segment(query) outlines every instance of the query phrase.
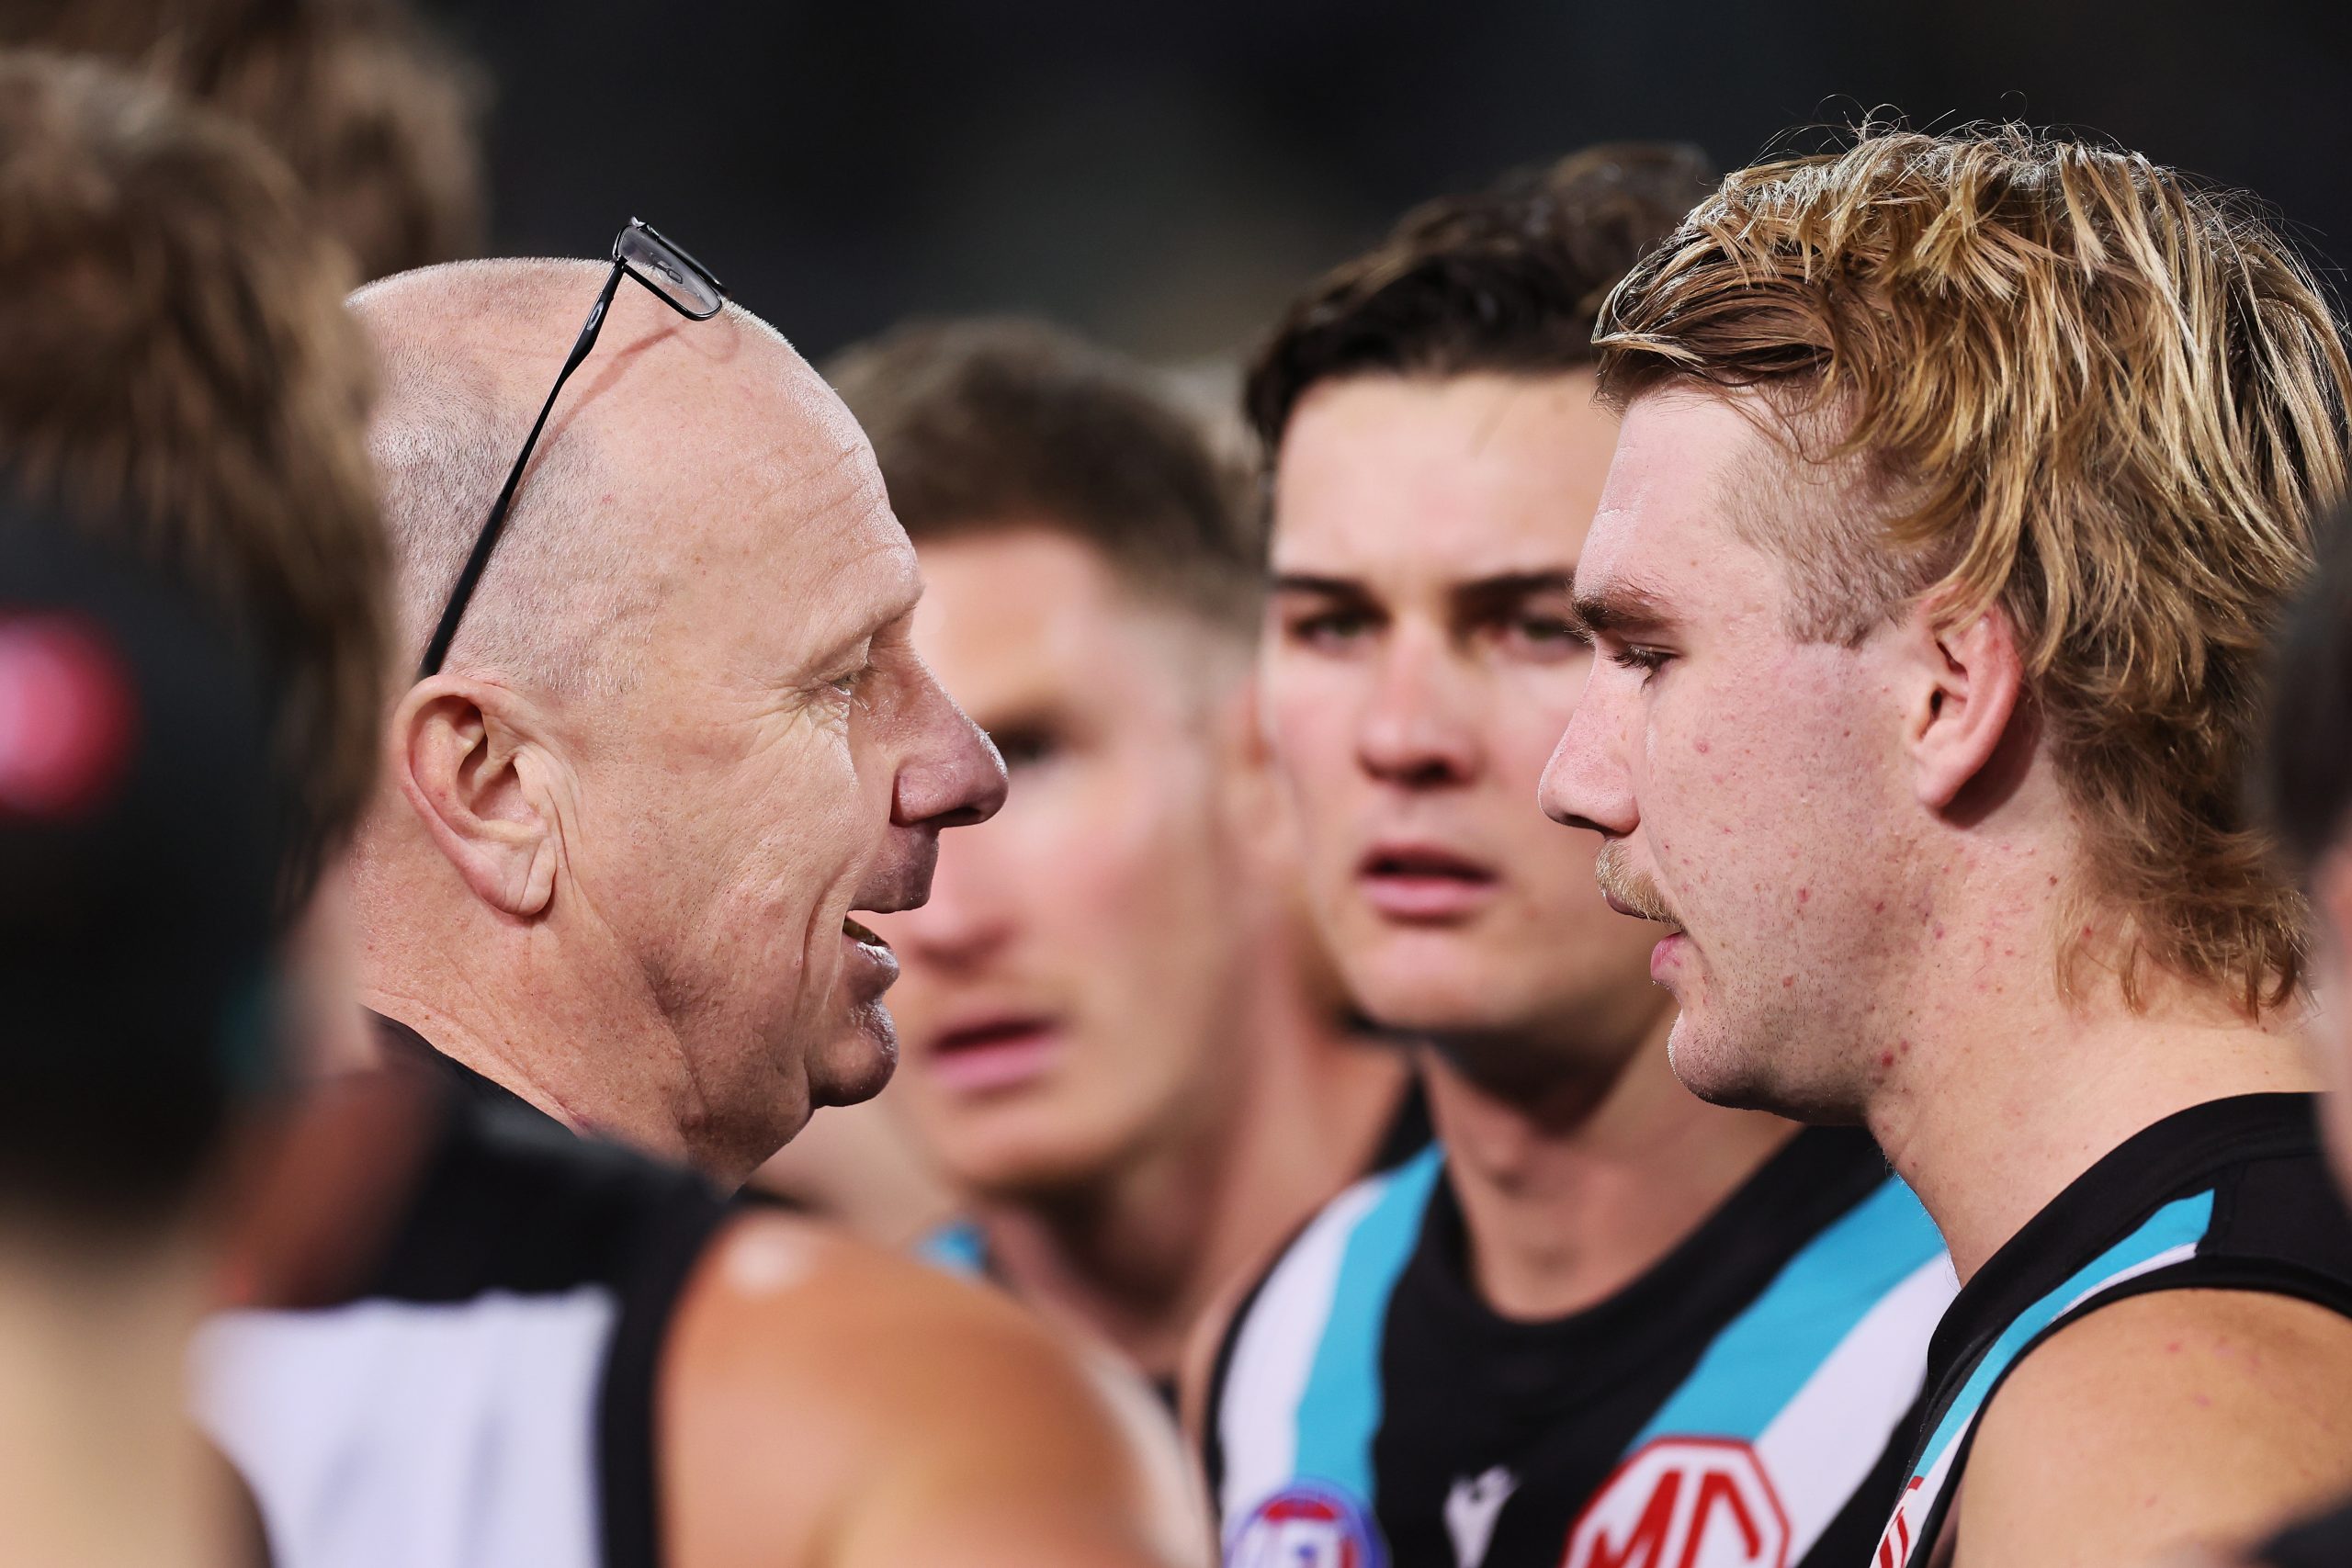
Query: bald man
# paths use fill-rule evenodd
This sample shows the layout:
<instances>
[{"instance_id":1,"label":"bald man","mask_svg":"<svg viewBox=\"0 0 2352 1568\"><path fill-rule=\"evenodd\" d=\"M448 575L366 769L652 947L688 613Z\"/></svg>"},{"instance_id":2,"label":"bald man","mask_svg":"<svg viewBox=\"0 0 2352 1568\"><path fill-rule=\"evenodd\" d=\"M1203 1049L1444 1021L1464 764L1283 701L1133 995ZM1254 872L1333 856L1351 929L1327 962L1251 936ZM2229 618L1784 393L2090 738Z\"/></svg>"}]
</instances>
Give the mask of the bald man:
<instances>
[{"instance_id":1,"label":"bald man","mask_svg":"<svg viewBox=\"0 0 2352 1568\"><path fill-rule=\"evenodd\" d=\"M749 316L679 324L623 308L560 408L444 667L397 700L388 772L357 867L369 1000L407 1021L409 1050L307 1096L225 1271L236 1297L199 1337L193 1377L200 1419L251 1487L279 1568L1198 1568L1211 1538L1170 1431L1131 1377L1071 1355L1009 1302L775 1212L730 1206L691 1173L566 1131L605 1129L728 1178L815 1104L865 1090L888 1070L888 1022L840 938L845 904L920 898L937 827L995 807L997 763L903 648L912 569L855 428L780 340ZM389 362L390 395L375 423L409 582L409 670L479 520L522 438L502 425L554 379L518 321L595 297L593 273L510 263L410 277L362 303Z\"/></svg>"},{"instance_id":2,"label":"bald man","mask_svg":"<svg viewBox=\"0 0 2352 1568\"><path fill-rule=\"evenodd\" d=\"M468 1082L736 1186L821 1107L870 1098L891 1073L896 1047L880 998L898 964L851 911L904 909L924 900L942 828L987 818L1002 801L1001 762L911 652L907 631L920 578L864 436L831 391L771 327L734 306L694 321L632 283L614 295L599 340L558 399L442 665L400 695L390 720L384 784L357 844L356 891L365 945L363 996L398 1040L440 1053ZM493 261L425 269L369 288L353 301L380 351L386 388L371 436L395 547L407 656L424 649L605 269L590 264Z\"/></svg>"}]
</instances>

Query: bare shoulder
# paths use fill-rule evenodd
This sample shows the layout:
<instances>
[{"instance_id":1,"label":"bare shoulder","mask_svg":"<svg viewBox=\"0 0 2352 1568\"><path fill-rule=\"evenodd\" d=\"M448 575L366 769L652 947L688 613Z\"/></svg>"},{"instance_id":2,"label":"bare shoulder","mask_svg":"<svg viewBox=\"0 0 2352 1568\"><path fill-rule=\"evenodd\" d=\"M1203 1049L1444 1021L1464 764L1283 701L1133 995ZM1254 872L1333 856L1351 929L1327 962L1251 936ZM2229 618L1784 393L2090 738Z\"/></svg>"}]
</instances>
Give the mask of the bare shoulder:
<instances>
[{"instance_id":1,"label":"bare shoulder","mask_svg":"<svg viewBox=\"0 0 2352 1568\"><path fill-rule=\"evenodd\" d=\"M698 1266L681 1302L664 1355L660 1393L665 1531L681 1568L781 1563L850 1568L870 1562L1095 1564L1117 1568L1190 1562L1207 1537L1174 1434L1148 1393L1103 1359L1055 1341L1036 1322L999 1294L791 1216L760 1213L735 1220Z\"/></svg>"},{"instance_id":2,"label":"bare shoulder","mask_svg":"<svg viewBox=\"0 0 2352 1568\"><path fill-rule=\"evenodd\" d=\"M2098 1309L2049 1338L2010 1375L1983 1416L1956 1506L1960 1568L2048 1568L2146 1561L2199 1544L2228 1550L2258 1538L2271 1524L2352 1483L2352 1321L2302 1300L2258 1292L2199 1290L2155 1292Z\"/></svg>"}]
</instances>

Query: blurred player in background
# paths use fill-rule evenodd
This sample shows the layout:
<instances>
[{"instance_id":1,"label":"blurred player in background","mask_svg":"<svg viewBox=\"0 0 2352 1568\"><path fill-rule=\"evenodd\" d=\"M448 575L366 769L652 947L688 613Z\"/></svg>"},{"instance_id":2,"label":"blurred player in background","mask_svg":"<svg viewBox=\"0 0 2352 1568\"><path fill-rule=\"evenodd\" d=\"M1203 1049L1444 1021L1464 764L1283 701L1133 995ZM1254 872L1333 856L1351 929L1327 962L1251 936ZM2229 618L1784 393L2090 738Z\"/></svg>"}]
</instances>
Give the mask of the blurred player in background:
<instances>
[{"instance_id":1,"label":"blurred player in background","mask_svg":"<svg viewBox=\"0 0 2352 1568\"><path fill-rule=\"evenodd\" d=\"M1617 907L1667 926L1650 967L1680 1004L1669 1045L1678 1076L1710 1100L1867 1126L1935 1216L1966 1285L1937 1334L1926 1416L1879 1562L2019 1567L2132 1562L2185 1541L2233 1539L2352 1481L2352 1231L2320 1159L2311 1071L2292 1034L2302 998L2305 908L2247 815L2243 791L2264 635L2307 570L2312 514L2344 491L2349 367L2329 305L2279 233L2245 204L2130 152L2003 128L1939 136L1868 130L1843 150L1735 175L1611 299L1600 384L1624 425L1575 591L1601 657L1544 783L1548 810L1606 837L1600 880Z\"/></svg>"},{"instance_id":2,"label":"blurred player in background","mask_svg":"<svg viewBox=\"0 0 2352 1568\"><path fill-rule=\"evenodd\" d=\"M1285 315L1250 372L1247 405L1273 457L1272 592L1261 661L1265 720L1304 827L1315 909L1363 1008L1380 1021L1416 1032L1440 1148L1329 1205L1248 1296L1214 1348L1200 1416L1231 1564L1388 1560L1406 1568L1602 1568L1606 1564L1860 1563L1885 1517L1932 1326L1954 1284L1934 1228L1861 1132L1814 1129L1700 1102L1675 1083L1663 1047L1675 1010L1589 883L1595 839L1559 842L1535 806L1536 783L1591 667L1567 599L1617 430L1594 396L1592 322L1611 286L1709 190L1705 164L1689 148L1604 146L1409 214L1383 244L1320 279Z\"/></svg>"},{"instance_id":3,"label":"blurred player in background","mask_svg":"<svg viewBox=\"0 0 2352 1568\"><path fill-rule=\"evenodd\" d=\"M916 647L1004 755L1013 792L996 821L945 844L931 902L882 922L907 968L893 998L906 1052L897 1104L969 1212L930 1243L933 1255L989 1275L1051 1318L1101 1337L1171 1390L1187 1330L1223 1282L1262 1261L1316 1205L1374 1162L1399 1108L1405 1069L1395 1052L1350 1034L1297 905L1295 855L1264 767L1246 691L1261 595L1261 543L1243 479L1213 457L1201 428L1137 367L1040 324L1007 321L910 326L842 357L831 375L873 442L894 510L915 540L927 583Z\"/></svg>"},{"instance_id":4,"label":"blurred player in background","mask_svg":"<svg viewBox=\"0 0 2352 1568\"><path fill-rule=\"evenodd\" d=\"M488 92L480 73L400 0L6 0L0 6L0 43L98 56L248 126L294 170L322 223L350 250L363 280L476 254L483 238L485 174L476 128Z\"/></svg>"},{"instance_id":5,"label":"blurred player in background","mask_svg":"<svg viewBox=\"0 0 2352 1568\"><path fill-rule=\"evenodd\" d=\"M2322 1101L2322 1128L2339 1190L2352 1190L2352 1020L2342 1000L2352 979L2352 518L2340 509L2320 530L2317 570L2274 641L2266 745L2255 769L2257 796L2311 904L2311 986L2319 1005L2311 1020L2311 1035L2329 1096ZM2334 1568L2352 1560L2352 1505L2290 1528L2243 1561L2252 1568ZM2201 1553L2182 1562L2211 1564L2221 1559Z\"/></svg>"}]
</instances>

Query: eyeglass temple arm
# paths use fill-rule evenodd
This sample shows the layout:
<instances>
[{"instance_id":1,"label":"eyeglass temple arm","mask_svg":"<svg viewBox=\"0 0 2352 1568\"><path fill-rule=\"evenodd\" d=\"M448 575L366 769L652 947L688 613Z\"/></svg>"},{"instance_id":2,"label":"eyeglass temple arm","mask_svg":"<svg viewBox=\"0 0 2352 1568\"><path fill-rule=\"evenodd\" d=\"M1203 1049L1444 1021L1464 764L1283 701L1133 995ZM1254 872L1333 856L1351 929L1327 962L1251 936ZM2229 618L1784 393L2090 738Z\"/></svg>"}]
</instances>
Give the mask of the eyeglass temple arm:
<instances>
[{"instance_id":1,"label":"eyeglass temple arm","mask_svg":"<svg viewBox=\"0 0 2352 1568\"><path fill-rule=\"evenodd\" d=\"M621 265L616 262L506 478L457 581L422 660L418 678L422 680L440 671L462 615L503 529L514 492L564 385L593 349L624 273Z\"/></svg>"}]
</instances>

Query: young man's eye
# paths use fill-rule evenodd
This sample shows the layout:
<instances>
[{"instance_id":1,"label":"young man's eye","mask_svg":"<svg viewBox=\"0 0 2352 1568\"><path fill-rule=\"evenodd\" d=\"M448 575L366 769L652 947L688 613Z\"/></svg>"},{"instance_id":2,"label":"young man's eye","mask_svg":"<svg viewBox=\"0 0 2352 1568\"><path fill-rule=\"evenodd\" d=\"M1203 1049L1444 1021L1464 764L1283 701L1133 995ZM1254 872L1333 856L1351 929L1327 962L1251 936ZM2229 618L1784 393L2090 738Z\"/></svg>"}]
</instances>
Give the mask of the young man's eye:
<instances>
[{"instance_id":1,"label":"young man's eye","mask_svg":"<svg viewBox=\"0 0 2352 1568\"><path fill-rule=\"evenodd\" d=\"M1516 616L1507 624L1508 636L1521 645L1547 653L1556 653L1590 645L1590 639L1575 621L1560 616L1538 615Z\"/></svg>"},{"instance_id":2,"label":"young man's eye","mask_svg":"<svg viewBox=\"0 0 2352 1568\"><path fill-rule=\"evenodd\" d=\"M1041 730L1015 728L991 731L990 738L1009 772L1034 767L1052 760L1060 750L1059 742L1052 736Z\"/></svg>"},{"instance_id":3,"label":"young man's eye","mask_svg":"<svg viewBox=\"0 0 2352 1568\"><path fill-rule=\"evenodd\" d=\"M1670 657L1665 650L1637 646L1625 646L1611 650L1609 656L1611 661L1623 668L1639 670L1647 675L1656 673Z\"/></svg>"},{"instance_id":4,"label":"young man's eye","mask_svg":"<svg viewBox=\"0 0 2352 1568\"><path fill-rule=\"evenodd\" d=\"M1373 629L1374 618L1361 612L1347 610L1331 610L1293 617L1288 623L1288 634L1292 640L1317 648L1339 648L1360 638Z\"/></svg>"}]
</instances>

